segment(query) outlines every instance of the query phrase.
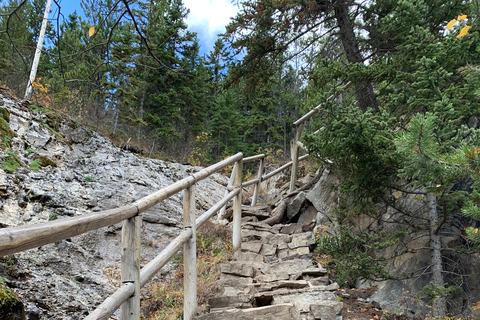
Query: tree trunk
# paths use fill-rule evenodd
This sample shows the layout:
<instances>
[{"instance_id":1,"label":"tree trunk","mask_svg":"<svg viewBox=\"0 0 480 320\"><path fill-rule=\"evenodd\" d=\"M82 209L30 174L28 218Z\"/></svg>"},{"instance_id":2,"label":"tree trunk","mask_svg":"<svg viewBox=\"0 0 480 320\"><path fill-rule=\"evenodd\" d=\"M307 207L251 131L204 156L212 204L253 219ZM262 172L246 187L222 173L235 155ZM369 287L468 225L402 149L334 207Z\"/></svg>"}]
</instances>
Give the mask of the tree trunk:
<instances>
[{"instance_id":1,"label":"tree trunk","mask_svg":"<svg viewBox=\"0 0 480 320\"><path fill-rule=\"evenodd\" d=\"M348 5L345 0L338 0L334 2L335 17L340 30L339 35L341 41L348 61L353 64L356 63L363 63L363 58L361 54L355 34L353 25L350 19ZM371 107L375 113L379 111L375 93L374 94L372 83L362 82L355 85L355 94L357 102L361 110L365 112Z\"/></svg>"},{"instance_id":2,"label":"tree trunk","mask_svg":"<svg viewBox=\"0 0 480 320\"><path fill-rule=\"evenodd\" d=\"M427 193L427 200L428 212L430 224L430 244L432 248L432 283L437 286L444 287L444 282L442 274L443 268L442 262L441 245L441 241L440 234L436 232L438 221L437 204L437 200L435 196L431 193ZM444 318L446 314L446 302L444 297L440 297L434 301L433 309L437 317Z\"/></svg>"}]
</instances>

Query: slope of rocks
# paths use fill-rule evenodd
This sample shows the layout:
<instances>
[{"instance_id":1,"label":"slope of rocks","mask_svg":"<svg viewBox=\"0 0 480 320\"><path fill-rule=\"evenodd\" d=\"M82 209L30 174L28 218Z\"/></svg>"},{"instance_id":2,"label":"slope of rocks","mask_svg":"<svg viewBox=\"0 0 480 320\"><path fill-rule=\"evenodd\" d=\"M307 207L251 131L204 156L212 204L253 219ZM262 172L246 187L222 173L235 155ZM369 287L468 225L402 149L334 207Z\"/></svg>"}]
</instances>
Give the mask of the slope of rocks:
<instances>
[{"instance_id":1,"label":"slope of rocks","mask_svg":"<svg viewBox=\"0 0 480 320\"><path fill-rule=\"evenodd\" d=\"M21 165L12 173L0 166L0 228L35 223L109 209L130 203L185 177L201 168L145 158L119 148L95 132L44 109L16 100L0 89L0 122L5 130L0 130L0 164L15 156ZM115 225L42 247L0 258L0 276L5 279L6 285L15 291L24 305L27 319L80 319L90 312L112 292L119 280L120 236L121 225ZM151 260L181 231L182 211L182 199L180 193L147 211L143 216L142 235L142 265ZM202 213L223 197L228 177L216 174L197 184L196 208ZM42 168L31 169L32 163L41 156L44 161ZM172 267L167 265L162 272L169 272Z\"/></svg>"}]
</instances>

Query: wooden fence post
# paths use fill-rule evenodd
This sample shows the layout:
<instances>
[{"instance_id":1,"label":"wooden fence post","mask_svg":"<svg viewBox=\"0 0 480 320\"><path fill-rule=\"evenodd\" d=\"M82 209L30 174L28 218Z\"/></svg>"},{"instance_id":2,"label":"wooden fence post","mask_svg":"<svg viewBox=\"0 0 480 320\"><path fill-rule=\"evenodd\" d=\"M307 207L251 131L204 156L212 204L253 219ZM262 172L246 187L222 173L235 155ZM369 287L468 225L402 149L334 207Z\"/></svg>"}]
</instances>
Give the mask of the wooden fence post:
<instances>
[{"instance_id":1,"label":"wooden fence post","mask_svg":"<svg viewBox=\"0 0 480 320\"><path fill-rule=\"evenodd\" d=\"M241 221L242 215L241 211L242 197L242 193L241 191L234 197L233 206L233 237L232 235L233 245L234 249L238 249L241 244ZM238 189L238 188L242 189L242 181L243 159L240 159L236 164L234 168L234 189Z\"/></svg>"},{"instance_id":2,"label":"wooden fence post","mask_svg":"<svg viewBox=\"0 0 480 320\"><path fill-rule=\"evenodd\" d=\"M300 140L304 125L304 123L300 123L297 127L295 138L292 143L291 148L291 155L292 161L291 176L289 192L293 192L295 189L295 183L297 179L298 162L299 152L299 147L297 142L300 141Z\"/></svg>"},{"instance_id":3,"label":"wooden fence post","mask_svg":"<svg viewBox=\"0 0 480 320\"><path fill-rule=\"evenodd\" d=\"M255 187L251 203L251 206L255 206L258 199L258 197L262 180L263 173L264 169L264 162L265 158L264 157L260 159L260 160L257 178L258 178L258 182L255 185Z\"/></svg>"},{"instance_id":4,"label":"wooden fence post","mask_svg":"<svg viewBox=\"0 0 480 320\"><path fill-rule=\"evenodd\" d=\"M184 246L184 320L191 320L195 314L195 312L197 305L197 283L196 260L196 227L195 223L196 219L195 214L195 185L192 186L184 190L183 201L183 213L184 229L188 229L191 228L192 232L192 237Z\"/></svg>"},{"instance_id":5,"label":"wooden fence post","mask_svg":"<svg viewBox=\"0 0 480 320\"><path fill-rule=\"evenodd\" d=\"M233 187L233 183L235 170L236 163L235 163L231 173L231 175L228 181L227 187L225 191L225 196L230 192ZM223 206L219 212L218 217L219 220L224 218L225 213L226 209L226 205L224 206Z\"/></svg>"},{"instance_id":6,"label":"wooden fence post","mask_svg":"<svg viewBox=\"0 0 480 320\"><path fill-rule=\"evenodd\" d=\"M140 320L140 250L141 222L142 220L140 215L124 220L122 231L122 246L121 269L121 279L122 283L133 283L135 288L133 295L128 298L122 305L121 310L121 320Z\"/></svg>"}]
</instances>

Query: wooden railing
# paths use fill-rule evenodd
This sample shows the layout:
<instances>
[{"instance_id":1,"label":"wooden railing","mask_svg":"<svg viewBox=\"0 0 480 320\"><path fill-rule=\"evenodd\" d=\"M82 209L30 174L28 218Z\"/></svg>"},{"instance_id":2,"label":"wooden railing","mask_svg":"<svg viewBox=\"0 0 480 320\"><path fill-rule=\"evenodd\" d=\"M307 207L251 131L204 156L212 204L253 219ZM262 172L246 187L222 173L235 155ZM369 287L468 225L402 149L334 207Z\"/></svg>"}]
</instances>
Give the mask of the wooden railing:
<instances>
[{"instance_id":1,"label":"wooden railing","mask_svg":"<svg viewBox=\"0 0 480 320\"><path fill-rule=\"evenodd\" d=\"M0 229L0 256L8 255L80 235L93 230L123 222L121 253L121 286L91 313L84 319L107 319L121 306L121 320L140 320L140 290L183 246L184 256L184 319L192 319L197 305L196 272L196 230L218 212L221 218L228 202L233 199L233 231L232 240L234 249L241 246L241 199L243 187L255 185L251 202L252 207L257 203L262 182L291 167L290 192L295 189L299 161L306 159L309 154L299 157L299 149L304 146L300 141L305 122L322 109L322 103L293 123L297 133L291 143L291 153L292 161L267 174L264 173L265 159L264 154L243 158L243 154L239 153L202 170L151 194L129 205L105 211L92 213L38 224ZM140 270L140 239L141 213L183 190L183 231L149 263ZM197 218L195 211L195 187L196 183L223 169L234 164L224 197L210 209ZM243 162L259 161L257 178L242 183ZM332 95L326 101L334 99L337 95ZM350 82L345 85L344 90L351 86Z\"/></svg>"},{"instance_id":2,"label":"wooden railing","mask_svg":"<svg viewBox=\"0 0 480 320\"><path fill-rule=\"evenodd\" d=\"M267 174L264 174L264 166L265 154L244 158L242 152L237 154L204 169L151 194L129 205L105 211L98 212L36 224L0 229L0 256L8 255L80 235L87 232L122 222L121 263L121 286L91 313L84 319L107 319L121 306L121 319L125 320L140 319L140 290L183 246L184 256L184 319L192 319L197 304L196 281L196 229L201 226L216 213L224 209L228 202L233 199L233 231L232 240L234 249L241 246L241 205L242 187L255 185L251 205L255 205L258 199L261 182L268 179L292 166L297 167L296 162L305 159L308 155L298 158ZM183 190L183 231L164 250L140 270L140 239L141 213ZM224 197L210 209L197 218L195 211L195 187L196 183L223 169L234 164L231 177ZM260 160L257 178L243 183L242 178L243 163Z\"/></svg>"},{"instance_id":3,"label":"wooden railing","mask_svg":"<svg viewBox=\"0 0 480 320\"><path fill-rule=\"evenodd\" d=\"M305 122L319 112L320 112L325 103L321 103L293 123L293 126L296 130L295 136L291 143L291 150L292 166L291 173L290 186L289 191L292 192L295 188L295 183L297 179L298 165L300 159L299 156L299 148L303 148L303 144L300 142L305 123ZM354 84L350 81L344 85L343 89L329 96L325 101L330 101L336 98L342 91L346 90ZM319 132L318 129L315 134Z\"/></svg>"}]
</instances>

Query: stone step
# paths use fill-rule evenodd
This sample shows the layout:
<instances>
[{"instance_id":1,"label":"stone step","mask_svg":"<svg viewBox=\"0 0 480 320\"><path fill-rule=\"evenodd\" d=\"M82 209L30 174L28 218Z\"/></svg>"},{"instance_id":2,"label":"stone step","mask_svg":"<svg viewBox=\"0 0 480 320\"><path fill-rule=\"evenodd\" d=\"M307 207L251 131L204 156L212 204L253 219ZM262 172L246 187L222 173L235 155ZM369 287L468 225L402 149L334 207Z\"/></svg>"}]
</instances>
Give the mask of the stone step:
<instances>
[{"instance_id":1,"label":"stone step","mask_svg":"<svg viewBox=\"0 0 480 320\"><path fill-rule=\"evenodd\" d=\"M211 309L212 310L220 308L238 308L243 309L248 308L252 308L254 300L253 295L243 294L233 296L220 296L208 299L208 303Z\"/></svg>"},{"instance_id":2,"label":"stone step","mask_svg":"<svg viewBox=\"0 0 480 320\"><path fill-rule=\"evenodd\" d=\"M291 319L308 320L320 319L325 320L341 320L342 303L338 301L334 292L339 288L337 283L331 283L327 276L327 270L319 264L312 262L312 251L315 244L315 238L311 232L302 232L297 223L288 228L280 224L272 226L259 222L243 222L242 227L242 242L241 247L233 256L232 261L220 265L221 276L217 284L222 290L219 296L208 300L211 313L194 318L204 320L208 319L273 320Z\"/></svg>"},{"instance_id":3,"label":"stone step","mask_svg":"<svg viewBox=\"0 0 480 320\"><path fill-rule=\"evenodd\" d=\"M300 314L293 304L286 303L284 304L270 305L256 308L242 309L235 309L221 310L207 314L195 317L194 319L201 320L271 320L285 320L300 319Z\"/></svg>"},{"instance_id":4,"label":"stone step","mask_svg":"<svg viewBox=\"0 0 480 320\"><path fill-rule=\"evenodd\" d=\"M310 313L310 307L313 305L321 305L328 306L328 310L335 310L335 313L341 315L343 304L338 301L337 297L333 292L327 291L314 290L310 289L306 289L288 290L282 289L270 292L264 292L254 295L255 302L260 299L264 301L270 299L270 304L273 305L288 303L292 303L300 313ZM336 320L336 318L329 317L324 320L329 319ZM319 318L323 320L324 318Z\"/></svg>"}]
</instances>

